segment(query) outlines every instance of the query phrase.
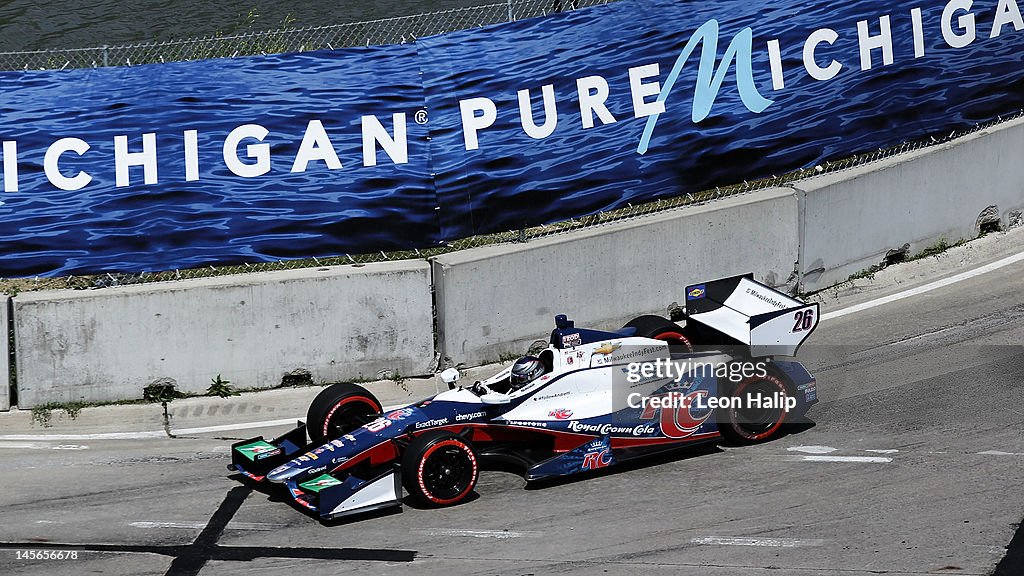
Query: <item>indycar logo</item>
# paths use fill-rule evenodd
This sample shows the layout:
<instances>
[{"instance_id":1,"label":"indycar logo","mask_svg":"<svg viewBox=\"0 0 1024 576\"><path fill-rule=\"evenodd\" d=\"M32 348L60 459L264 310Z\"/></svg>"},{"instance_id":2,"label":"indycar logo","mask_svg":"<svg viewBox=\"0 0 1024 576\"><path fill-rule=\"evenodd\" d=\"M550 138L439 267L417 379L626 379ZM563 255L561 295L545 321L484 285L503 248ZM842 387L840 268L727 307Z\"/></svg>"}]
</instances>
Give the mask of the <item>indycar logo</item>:
<instances>
[{"instance_id":1,"label":"indycar logo","mask_svg":"<svg viewBox=\"0 0 1024 576\"><path fill-rule=\"evenodd\" d=\"M706 294L706 290L705 285L701 284L693 287L687 294L687 300L695 300L703 298Z\"/></svg>"},{"instance_id":2,"label":"indycar logo","mask_svg":"<svg viewBox=\"0 0 1024 576\"><path fill-rule=\"evenodd\" d=\"M584 455L581 467L584 470L593 470L606 467L613 463L613 459L610 450L606 448L596 451L589 452Z\"/></svg>"},{"instance_id":3,"label":"indycar logo","mask_svg":"<svg viewBox=\"0 0 1024 576\"><path fill-rule=\"evenodd\" d=\"M694 402L699 398L705 398L710 393L706 390L697 390L683 396L678 391L658 396L669 399L676 408L655 408L651 404L647 404L640 416L640 420L652 420L659 410L660 414L659 423L664 436L677 439L691 436L699 429L710 416L712 411L706 409L702 410L694 404L703 404L703 402Z\"/></svg>"},{"instance_id":4,"label":"indycar logo","mask_svg":"<svg viewBox=\"0 0 1024 576\"><path fill-rule=\"evenodd\" d=\"M573 413L570 409L560 408L549 412L548 416L560 420L566 420L571 417Z\"/></svg>"}]
</instances>

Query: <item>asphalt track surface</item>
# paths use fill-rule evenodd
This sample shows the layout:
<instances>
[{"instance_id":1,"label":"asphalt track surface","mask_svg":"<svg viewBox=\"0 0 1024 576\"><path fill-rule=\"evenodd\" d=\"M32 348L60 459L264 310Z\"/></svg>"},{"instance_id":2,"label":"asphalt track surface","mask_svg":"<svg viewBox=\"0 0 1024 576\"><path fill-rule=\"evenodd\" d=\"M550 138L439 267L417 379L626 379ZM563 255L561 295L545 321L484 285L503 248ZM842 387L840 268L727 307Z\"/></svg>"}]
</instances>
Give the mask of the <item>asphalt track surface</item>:
<instances>
[{"instance_id":1,"label":"asphalt track surface","mask_svg":"<svg viewBox=\"0 0 1024 576\"><path fill-rule=\"evenodd\" d=\"M213 433L174 439L90 440L87 448L68 442L7 443L0 448L4 464L0 502L0 572L10 575L88 574L222 575L321 574L654 574L713 575L1024 574L1024 443L1024 281L1024 263L1019 263L921 295L822 322L800 357L817 377L820 402L810 413L815 425L763 445L681 452L587 478L534 488L512 473L495 470L482 472L475 500L452 508L428 511L407 505L400 512L327 526L286 503L281 496L252 490L229 477L227 446L234 439L282 429ZM19 560L29 550L76 551L76 560Z\"/></svg>"}]
</instances>

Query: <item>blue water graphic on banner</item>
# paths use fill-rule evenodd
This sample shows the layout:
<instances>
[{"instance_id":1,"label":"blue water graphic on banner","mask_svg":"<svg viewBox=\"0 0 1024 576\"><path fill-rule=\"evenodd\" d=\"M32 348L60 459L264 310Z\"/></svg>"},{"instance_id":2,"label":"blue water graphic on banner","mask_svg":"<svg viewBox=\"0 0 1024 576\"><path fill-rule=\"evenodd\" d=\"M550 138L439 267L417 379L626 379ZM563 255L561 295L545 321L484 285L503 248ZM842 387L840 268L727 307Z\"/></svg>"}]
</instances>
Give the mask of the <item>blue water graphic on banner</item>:
<instances>
[{"instance_id":1,"label":"blue water graphic on banner","mask_svg":"<svg viewBox=\"0 0 1024 576\"><path fill-rule=\"evenodd\" d=\"M4 248L0 273L7 275L76 273L105 270L134 271L193 267L213 262L255 261L428 245L439 241L433 186L429 173L425 126L407 121L408 163L395 164L379 146L377 166L364 166L361 116L376 115L386 132L393 133L393 113L422 110L423 97L412 45L119 68L99 68L61 72L0 74L3 104L0 114L0 138L17 141L19 191L5 193L0 211L0 234ZM155 184L145 184L145 166L127 166L129 185L120 187L116 183L115 137L125 134L129 154L144 151L143 133L155 133ZM244 137L231 154L258 174L258 157L248 156L249 146L267 145L269 168L263 175L239 176L225 164L224 142L233 129L250 124L264 127L264 141ZM74 150L60 155L59 174L73 179L82 170L92 179L78 190L61 190L50 182L43 165L48 146L62 137L79 138L90 146L80 157ZM342 167L330 170L326 160L309 160L301 173L291 171L311 119L320 122ZM194 162L199 178L187 181L185 131L195 131Z\"/></svg>"},{"instance_id":2,"label":"blue water graphic on banner","mask_svg":"<svg viewBox=\"0 0 1024 576\"><path fill-rule=\"evenodd\" d=\"M0 137L4 142L0 240L5 245L0 273L5 276L172 269L203 265L428 247L472 235L522 228L767 176L968 126L1019 111L1024 103L1024 22L1013 1L801 3L623 1L609 5L418 40L406 45L106 69L0 73Z\"/></svg>"}]
</instances>

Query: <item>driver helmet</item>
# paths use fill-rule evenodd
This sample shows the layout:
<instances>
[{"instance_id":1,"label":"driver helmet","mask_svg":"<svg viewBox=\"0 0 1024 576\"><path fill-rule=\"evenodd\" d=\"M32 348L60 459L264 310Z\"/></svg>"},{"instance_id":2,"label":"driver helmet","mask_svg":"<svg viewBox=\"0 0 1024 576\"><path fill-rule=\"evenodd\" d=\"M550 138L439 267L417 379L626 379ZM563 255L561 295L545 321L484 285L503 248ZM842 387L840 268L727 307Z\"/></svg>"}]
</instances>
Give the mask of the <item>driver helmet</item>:
<instances>
[{"instance_id":1,"label":"driver helmet","mask_svg":"<svg viewBox=\"0 0 1024 576\"><path fill-rule=\"evenodd\" d=\"M512 390L517 390L525 386L539 377L545 372L545 368L542 362L537 358L533 356L524 356L516 361L513 365L510 378Z\"/></svg>"}]
</instances>

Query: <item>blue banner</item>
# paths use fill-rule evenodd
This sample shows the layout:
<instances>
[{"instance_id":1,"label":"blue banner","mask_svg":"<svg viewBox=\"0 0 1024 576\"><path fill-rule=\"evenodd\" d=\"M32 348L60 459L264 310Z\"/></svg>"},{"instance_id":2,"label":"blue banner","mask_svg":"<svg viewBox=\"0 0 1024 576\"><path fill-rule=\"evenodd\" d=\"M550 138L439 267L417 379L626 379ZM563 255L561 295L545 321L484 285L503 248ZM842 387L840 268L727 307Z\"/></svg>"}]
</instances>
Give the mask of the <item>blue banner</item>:
<instances>
[{"instance_id":1,"label":"blue banner","mask_svg":"<svg viewBox=\"0 0 1024 576\"><path fill-rule=\"evenodd\" d=\"M164 270L220 263L352 253L429 245L440 241L425 127L412 119L425 105L413 46L392 46L272 56L56 72L0 73L3 106L0 116L5 191L0 208L1 275L62 275L86 272Z\"/></svg>"},{"instance_id":2,"label":"blue banner","mask_svg":"<svg viewBox=\"0 0 1024 576\"><path fill-rule=\"evenodd\" d=\"M775 174L964 127L1018 111L1024 104L1024 21L1015 0L920 2L780 2L625 0L610 5L417 40L414 44L120 68L0 73L3 192L0 219L3 276L156 270L202 265L428 247L471 235L522 228Z\"/></svg>"}]
</instances>

